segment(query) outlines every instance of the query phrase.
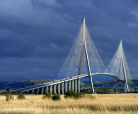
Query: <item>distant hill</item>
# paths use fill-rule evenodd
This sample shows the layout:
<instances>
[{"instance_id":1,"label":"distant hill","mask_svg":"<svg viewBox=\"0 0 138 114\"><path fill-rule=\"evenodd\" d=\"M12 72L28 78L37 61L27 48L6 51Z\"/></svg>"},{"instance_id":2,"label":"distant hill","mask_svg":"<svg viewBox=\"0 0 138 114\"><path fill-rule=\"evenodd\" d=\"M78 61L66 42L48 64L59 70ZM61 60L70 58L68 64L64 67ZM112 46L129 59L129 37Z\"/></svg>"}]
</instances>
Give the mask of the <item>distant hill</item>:
<instances>
[{"instance_id":1,"label":"distant hill","mask_svg":"<svg viewBox=\"0 0 138 114\"><path fill-rule=\"evenodd\" d=\"M14 90L22 88L29 87L33 85L35 85L47 82L54 81L51 79L45 79L41 80L43 79L39 80L40 79L36 80L30 80L24 81L26 80L20 81L8 81L0 82L0 90L6 89L10 89Z\"/></svg>"},{"instance_id":2,"label":"distant hill","mask_svg":"<svg viewBox=\"0 0 138 114\"><path fill-rule=\"evenodd\" d=\"M10 81L0 82L0 90L9 89L15 90L18 89L32 86L33 85L41 84L47 82L54 81L51 79L45 79L41 80L43 79L39 80L39 79L37 80L30 80L24 81L26 80L20 81ZM103 81L95 81L93 82L94 86L96 92L101 93L110 93L114 92L116 83L116 79L111 79L113 80ZM81 91L88 93L91 92L90 83L89 81L84 81L80 83L81 89ZM124 84L120 83L118 85L119 89L118 87L118 92L123 92L123 90ZM138 78L136 78L132 80L132 82L134 85L138 87Z\"/></svg>"},{"instance_id":3,"label":"distant hill","mask_svg":"<svg viewBox=\"0 0 138 114\"><path fill-rule=\"evenodd\" d=\"M94 91L98 93L114 93L115 91L116 83L116 79L111 79L113 80L103 81L94 81L93 83L95 91L94 89ZM91 91L90 82L88 81L85 81L81 82L81 92L90 93L91 93ZM119 92L123 92L124 90L124 84L121 82L118 83L118 87L117 91ZM138 78L136 78L132 80L132 84L136 86L137 88L138 86Z\"/></svg>"}]
</instances>

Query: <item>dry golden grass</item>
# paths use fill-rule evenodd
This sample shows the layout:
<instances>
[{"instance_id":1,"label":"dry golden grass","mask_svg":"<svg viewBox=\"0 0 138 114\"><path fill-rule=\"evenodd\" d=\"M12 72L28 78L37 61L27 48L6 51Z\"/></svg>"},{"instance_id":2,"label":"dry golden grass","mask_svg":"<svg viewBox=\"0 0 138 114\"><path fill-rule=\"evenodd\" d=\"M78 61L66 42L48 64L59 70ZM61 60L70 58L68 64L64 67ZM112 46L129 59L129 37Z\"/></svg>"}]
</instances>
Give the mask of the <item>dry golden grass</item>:
<instances>
[{"instance_id":1,"label":"dry golden grass","mask_svg":"<svg viewBox=\"0 0 138 114\"><path fill-rule=\"evenodd\" d=\"M17 99L17 95L13 95L15 99L8 102L6 102L5 97L4 95L0 95L0 114L43 114L86 114L133 114L131 113L136 114L138 113L138 94L134 94L130 93L128 94L94 94L91 96L95 96L95 99L92 99L86 95L87 97L80 99L76 100L72 99L65 99L63 95L61 95L61 100L59 101L53 101L50 99L42 99L43 95L26 95L25 94L26 98L25 100L21 100Z\"/></svg>"}]
</instances>

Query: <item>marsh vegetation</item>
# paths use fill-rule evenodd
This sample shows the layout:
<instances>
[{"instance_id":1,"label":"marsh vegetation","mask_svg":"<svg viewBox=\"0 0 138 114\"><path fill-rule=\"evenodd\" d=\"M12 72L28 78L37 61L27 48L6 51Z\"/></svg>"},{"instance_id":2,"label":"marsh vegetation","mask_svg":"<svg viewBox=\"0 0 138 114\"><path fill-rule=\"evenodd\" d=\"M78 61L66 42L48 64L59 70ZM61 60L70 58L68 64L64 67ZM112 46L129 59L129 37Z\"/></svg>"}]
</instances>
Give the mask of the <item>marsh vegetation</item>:
<instances>
[{"instance_id":1,"label":"marsh vegetation","mask_svg":"<svg viewBox=\"0 0 138 114\"><path fill-rule=\"evenodd\" d=\"M0 114L43 114L47 113L45 114L133 114L131 113L136 114L138 113L138 94L130 93L126 94L85 94L85 97L79 98L80 99L69 98L65 98L64 95L61 95L61 100L57 100L55 101L51 99L43 99L43 95L39 95L27 94L25 100L20 100L18 99L18 95L13 95L14 99L7 102L6 103L5 96L6 95L0 95Z\"/></svg>"}]
</instances>

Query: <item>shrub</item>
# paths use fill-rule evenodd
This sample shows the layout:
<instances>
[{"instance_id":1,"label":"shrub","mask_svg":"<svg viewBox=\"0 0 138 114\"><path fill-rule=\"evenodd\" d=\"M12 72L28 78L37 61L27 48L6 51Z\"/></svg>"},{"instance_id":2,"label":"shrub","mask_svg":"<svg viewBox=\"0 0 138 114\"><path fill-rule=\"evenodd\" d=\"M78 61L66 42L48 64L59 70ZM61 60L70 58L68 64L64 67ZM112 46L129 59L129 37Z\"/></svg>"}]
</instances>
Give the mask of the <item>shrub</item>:
<instances>
[{"instance_id":1,"label":"shrub","mask_svg":"<svg viewBox=\"0 0 138 114\"><path fill-rule=\"evenodd\" d=\"M22 92L21 91L18 95L17 99L26 99L26 98Z\"/></svg>"},{"instance_id":2,"label":"shrub","mask_svg":"<svg viewBox=\"0 0 138 114\"><path fill-rule=\"evenodd\" d=\"M13 100L15 98L9 93L8 93L4 96L6 96L6 101Z\"/></svg>"},{"instance_id":3,"label":"shrub","mask_svg":"<svg viewBox=\"0 0 138 114\"><path fill-rule=\"evenodd\" d=\"M76 99L80 98L81 97L83 96L81 95L83 94L74 92L74 96L72 96Z\"/></svg>"},{"instance_id":4,"label":"shrub","mask_svg":"<svg viewBox=\"0 0 138 114\"><path fill-rule=\"evenodd\" d=\"M74 97L74 93L76 93L72 90L68 90L65 94L65 98L70 97L70 98Z\"/></svg>"},{"instance_id":5,"label":"shrub","mask_svg":"<svg viewBox=\"0 0 138 114\"><path fill-rule=\"evenodd\" d=\"M52 93L48 92L47 93L43 95L43 99L47 98L51 98L51 94Z\"/></svg>"},{"instance_id":6,"label":"shrub","mask_svg":"<svg viewBox=\"0 0 138 114\"><path fill-rule=\"evenodd\" d=\"M65 98L70 97L68 98L73 98L77 99L81 97L84 97L85 95L85 93L79 93L75 92L72 90L68 90L65 94Z\"/></svg>"},{"instance_id":7,"label":"shrub","mask_svg":"<svg viewBox=\"0 0 138 114\"><path fill-rule=\"evenodd\" d=\"M61 100L61 98L59 94L56 94L52 96L52 100Z\"/></svg>"}]
</instances>

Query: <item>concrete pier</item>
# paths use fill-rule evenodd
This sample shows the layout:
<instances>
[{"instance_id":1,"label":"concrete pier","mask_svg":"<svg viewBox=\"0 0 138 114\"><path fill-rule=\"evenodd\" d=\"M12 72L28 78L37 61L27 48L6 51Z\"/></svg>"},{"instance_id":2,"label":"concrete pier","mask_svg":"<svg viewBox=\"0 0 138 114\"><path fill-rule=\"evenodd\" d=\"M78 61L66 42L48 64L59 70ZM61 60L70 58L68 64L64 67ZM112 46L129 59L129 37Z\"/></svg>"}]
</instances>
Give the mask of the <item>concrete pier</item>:
<instances>
[{"instance_id":1,"label":"concrete pier","mask_svg":"<svg viewBox=\"0 0 138 114\"><path fill-rule=\"evenodd\" d=\"M129 91L128 86L128 84L126 82L124 85L124 92L128 92Z\"/></svg>"},{"instance_id":2,"label":"concrete pier","mask_svg":"<svg viewBox=\"0 0 138 114\"><path fill-rule=\"evenodd\" d=\"M67 82L65 82L64 84L65 90L65 94L67 91Z\"/></svg>"},{"instance_id":3,"label":"concrete pier","mask_svg":"<svg viewBox=\"0 0 138 114\"><path fill-rule=\"evenodd\" d=\"M49 91L52 95L52 86L49 86Z\"/></svg>"},{"instance_id":4,"label":"concrete pier","mask_svg":"<svg viewBox=\"0 0 138 114\"><path fill-rule=\"evenodd\" d=\"M46 88L45 92L47 92L45 93L49 92L48 87L47 85Z\"/></svg>"},{"instance_id":5,"label":"concrete pier","mask_svg":"<svg viewBox=\"0 0 138 114\"><path fill-rule=\"evenodd\" d=\"M78 78L77 81L77 92L80 92L80 78Z\"/></svg>"},{"instance_id":6,"label":"concrete pier","mask_svg":"<svg viewBox=\"0 0 138 114\"><path fill-rule=\"evenodd\" d=\"M74 80L71 80L71 90L75 91L74 90Z\"/></svg>"},{"instance_id":7,"label":"concrete pier","mask_svg":"<svg viewBox=\"0 0 138 114\"><path fill-rule=\"evenodd\" d=\"M54 94L56 94L56 85L54 85Z\"/></svg>"},{"instance_id":8,"label":"concrete pier","mask_svg":"<svg viewBox=\"0 0 138 114\"><path fill-rule=\"evenodd\" d=\"M31 90L30 89L29 94L33 94L33 90Z\"/></svg>"},{"instance_id":9,"label":"concrete pier","mask_svg":"<svg viewBox=\"0 0 138 114\"><path fill-rule=\"evenodd\" d=\"M43 88L39 88L39 94L43 94Z\"/></svg>"},{"instance_id":10,"label":"concrete pier","mask_svg":"<svg viewBox=\"0 0 138 114\"><path fill-rule=\"evenodd\" d=\"M48 86L47 86L45 87L44 88L44 94L48 92Z\"/></svg>"},{"instance_id":11,"label":"concrete pier","mask_svg":"<svg viewBox=\"0 0 138 114\"><path fill-rule=\"evenodd\" d=\"M36 94L38 94L38 89L35 89L34 92Z\"/></svg>"},{"instance_id":12,"label":"concrete pier","mask_svg":"<svg viewBox=\"0 0 138 114\"><path fill-rule=\"evenodd\" d=\"M61 86L62 87L61 92L62 90L62 94L64 94L64 81Z\"/></svg>"},{"instance_id":13,"label":"concrete pier","mask_svg":"<svg viewBox=\"0 0 138 114\"><path fill-rule=\"evenodd\" d=\"M60 84L58 84L58 94L60 94Z\"/></svg>"},{"instance_id":14,"label":"concrete pier","mask_svg":"<svg viewBox=\"0 0 138 114\"><path fill-rule=\"evenodd\" d=\"M71 90L71 81L69 81L68 84L69 88L68 86L68 90Z\"/></svg>"},{"instance_id":15,"label":"concrete pier","mask_svg":"<svg viewBox=\"0 0 138 114\"><path fill-rule=\"evenodd\" d=\"M76 82L74 82L75 86L75 92L77 92L77 79L73 80Z\"/></svg>"},{"instance_id":16,"label":"concrete pier","mask_svg":"<svg viewBox=\"0 0 138 114\"><path fill-rule=\"evenodd\" d=\"M46 87L44 87L44 95L46 92Z\"/></svg>"},{"instance_id":17,"label":"concrete pier","mask_svg":"<svg viewBox=\"0 0 138 114\"><path fill-rule=\"evenodd\" d=\"M116 84L115 94L116 93L117 93L118 81L117 79Z\"/></svg>"}]
</instances>

